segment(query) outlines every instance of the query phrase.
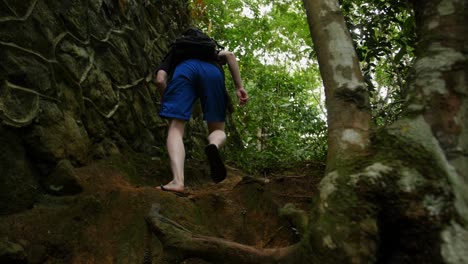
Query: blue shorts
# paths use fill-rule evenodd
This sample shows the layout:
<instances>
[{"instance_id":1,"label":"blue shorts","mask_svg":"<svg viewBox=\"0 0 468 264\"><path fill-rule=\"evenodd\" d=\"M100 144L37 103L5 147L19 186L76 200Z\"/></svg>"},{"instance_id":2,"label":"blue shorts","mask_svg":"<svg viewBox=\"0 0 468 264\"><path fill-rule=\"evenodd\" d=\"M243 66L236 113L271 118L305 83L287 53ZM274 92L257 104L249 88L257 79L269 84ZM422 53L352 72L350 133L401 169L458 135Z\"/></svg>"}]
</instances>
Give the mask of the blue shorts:
<instances>
[{"instance_id":1,"label":"blue shorts","mask_svg":"<svg viewBox=\"0 0 468 264\"><path fill-rule=\"evenodd\" d=\"M193 104L199 97L203 111L203 119L209 122L224 122L226 118L226 109L228 97L225 87L225 83L223 74L220 68L211 63L194 59L190 59L184 61L177 65L172 77L164 92L161 109L159 115L164 118L174 118L184 120L189 120L191 116Z\"/></svg>"}]
</instances>

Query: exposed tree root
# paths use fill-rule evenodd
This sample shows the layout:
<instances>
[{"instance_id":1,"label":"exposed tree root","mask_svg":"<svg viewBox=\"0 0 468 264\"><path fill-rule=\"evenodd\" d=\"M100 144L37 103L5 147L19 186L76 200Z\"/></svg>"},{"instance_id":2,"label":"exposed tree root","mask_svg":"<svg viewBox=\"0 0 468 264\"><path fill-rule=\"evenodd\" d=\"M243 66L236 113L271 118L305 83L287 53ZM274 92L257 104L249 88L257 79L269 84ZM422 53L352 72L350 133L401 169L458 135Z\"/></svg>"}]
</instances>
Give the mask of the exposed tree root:
<instances>
[{"instance_id":1,"label":"exposed tree root","mask_svg":"<svg viewBox=\"0 0 468 264\"><path fill-rule=\"evenodd\" d=\"M151 231L158 237L163 245L163 251L162 263L178 263L190 258L198 258L215 263L284 263L287 258L298 248L298 244L293 245L288 247L271 249L259 249L224 239L208 236L193 233L177 223L161 215L157 206L153 206L146 219Z\"/></svg>"},{"instance_id":2,"label":"exposed tree root","mask_svg":"<svg viewBox=\"0 0 468 264\"><path fill-rule=\"evenodd\" d=\"M298 209L292 204L289 203L282 207L279 211L280 216L287 218L290 223L296 228L298 234L302 237L305 232L306 232L309 221L307 214L305 211Z\"/></svg>"}]
</instances>

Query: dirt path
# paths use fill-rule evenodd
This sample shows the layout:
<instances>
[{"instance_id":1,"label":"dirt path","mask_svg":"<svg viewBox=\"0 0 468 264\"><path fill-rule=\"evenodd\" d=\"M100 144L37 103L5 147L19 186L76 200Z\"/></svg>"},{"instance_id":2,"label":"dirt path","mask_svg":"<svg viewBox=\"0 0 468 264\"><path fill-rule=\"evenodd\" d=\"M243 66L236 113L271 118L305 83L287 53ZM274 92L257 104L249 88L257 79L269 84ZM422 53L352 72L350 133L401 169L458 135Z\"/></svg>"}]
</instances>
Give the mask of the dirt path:
<instances>
[{"instance_id":1,"label":"dirt path","mask_svg":"<svg viewBox=\"0 0 468 264\"><path fill-rule=\"evenodd\" d=\"M1 243L18 246L18 250L13 254L14 258L25 260L29 263L142 263L145 251L147 231L144 219L152 205L158 205L165 216L194 232L227 239L261 248L285 246L295 242L299 239L296 228L285 219L279 217L278 210L287 203L292 203L298 208L308 210L315 194L316 186L323 170L320 164L304 163L285 170L276 170L272 173L257 177L247 176L240 170L229 167L227 179L219 184L211 183L206 176L203 180L196 180L196 175L204 174L204 170L196 166L187 170L193 175L189 185L190 196L180 197L172 193L158 190L154 187L168 180L167 171L157 172L158 164L153 168L143 166L145 170L135 170L133 177L126 169L109 164L97 164L77 169L78 180L84 191L78 195L68 196L57 196L45 195L29 210L13 215L0 217L0 229L3 239ZM152 239L152 259L157 260L163 249L157 239ZM165 174L165 177L155 178L155 173ZM135 181L135 175L141 178Z\"/></svg>"}]
</instances>

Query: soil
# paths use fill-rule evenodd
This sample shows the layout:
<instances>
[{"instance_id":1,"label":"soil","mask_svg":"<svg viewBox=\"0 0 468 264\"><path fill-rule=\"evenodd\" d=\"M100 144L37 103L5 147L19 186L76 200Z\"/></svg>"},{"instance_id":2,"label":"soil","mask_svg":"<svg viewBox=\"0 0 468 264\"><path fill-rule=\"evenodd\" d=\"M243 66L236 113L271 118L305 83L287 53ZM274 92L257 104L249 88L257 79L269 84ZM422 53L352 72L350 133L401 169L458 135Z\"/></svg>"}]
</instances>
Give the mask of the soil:
<instances>
[{"instance_id":1,"label":"soil","mask_svg":"<svg viewBox=\"0 0 468 264\"><path fill-rule=\"evenodd\" d=\"M119 158L76 169L77 179L83 190L80 194L68 196L55 196L44 194L31 209L16 214L0 217L0 243L16 246L18 250L0 255L0 260L13 261L20 263L143 263L145 254L150 254L153 263L157 263L163 248L156 237L148 232L144 218L152 206L157 206L162 214L193 232L224 238L260 248L286 246L298 241L301 234L288 220L279 216L278 209L290 202L300 209L308 211L316 193L318 181L322 178L324 167L321 163L305 162L262 175L249 175L236 168L228 166L228 178L221 183L217 184L212 183L207 175L206 164L188 160L186 170L188 197L183 197L153 188L170 180L170 174L165 161L136 159L130 160Z\"/></svg>"}]
</instances>

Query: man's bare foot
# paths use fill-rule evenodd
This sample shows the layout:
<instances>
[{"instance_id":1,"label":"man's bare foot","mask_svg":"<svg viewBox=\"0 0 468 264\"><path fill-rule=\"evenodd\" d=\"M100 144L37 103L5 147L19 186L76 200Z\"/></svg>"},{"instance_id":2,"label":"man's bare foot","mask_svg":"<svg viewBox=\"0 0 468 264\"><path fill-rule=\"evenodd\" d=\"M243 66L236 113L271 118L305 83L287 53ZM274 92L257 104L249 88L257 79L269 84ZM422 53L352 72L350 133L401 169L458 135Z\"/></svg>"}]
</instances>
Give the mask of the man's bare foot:
<instances>
[{"instance_id":1,"label":"man's bare foot","mask_svg":"<svg viewBox=\"0 0 468 264\"><path fill-rule=\"evenodd\" d=\"M162 190L163 191L172 192L179 195L184 195L188 194L186 193L183 185L178 184L171 182L165 185L161 185L155 188Z\"/></svg>"}]
</instances>

